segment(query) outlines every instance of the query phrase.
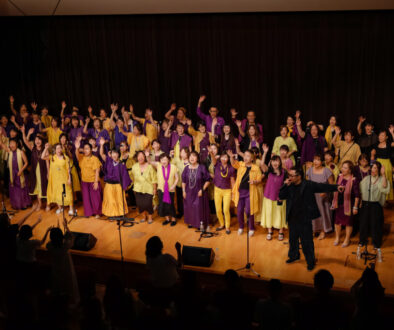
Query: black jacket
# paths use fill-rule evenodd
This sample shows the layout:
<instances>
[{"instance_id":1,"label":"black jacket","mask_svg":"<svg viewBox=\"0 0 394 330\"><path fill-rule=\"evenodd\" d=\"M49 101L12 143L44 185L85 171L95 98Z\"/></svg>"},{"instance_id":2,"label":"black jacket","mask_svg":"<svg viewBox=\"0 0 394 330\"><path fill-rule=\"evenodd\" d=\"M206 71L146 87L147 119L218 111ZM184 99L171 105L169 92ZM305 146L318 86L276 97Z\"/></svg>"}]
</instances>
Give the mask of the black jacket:
<instances>
[{"instance_id":1,"label":"black jacket","mask_svg":"<svg viewBox=\"0 0 394 330\"><path fill-rule=\"evenodd\" d=\"M301 185L301 193L305 209L306 221L309 221L320 217L320 213L317 205L314 193L334 192L337 191L338 185L334 184L335 185L312 182L314 181L303 180L300 185ZM279 192L279 200L287 200L286 207L286 220L289 221L289 216L294 200L295 191L295 187L293 184L289 185L284 184L281 188Z\"/></svg>"}]
</instances>

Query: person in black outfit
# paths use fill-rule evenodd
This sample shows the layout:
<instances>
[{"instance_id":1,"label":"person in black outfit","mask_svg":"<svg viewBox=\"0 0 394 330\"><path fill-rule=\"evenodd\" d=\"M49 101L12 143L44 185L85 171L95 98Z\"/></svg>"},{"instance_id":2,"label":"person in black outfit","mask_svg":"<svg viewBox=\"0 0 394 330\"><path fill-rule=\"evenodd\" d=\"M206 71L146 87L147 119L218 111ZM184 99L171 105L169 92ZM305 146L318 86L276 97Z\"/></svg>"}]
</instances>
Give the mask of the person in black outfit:
<instances>
[{"instance_id":1,"label":"person in black outfit","mask_svg":"<svg viewBox=\"0 0 394 330\"><path fill-rule=\"evenodd\" d=\"M289 177L285 181L279 192L279 200L287 200L286 219L288 223L289 233L289 250L287 263L291 263L300 259L299 246L299 240L301 240L302 249L307 262L307 269L310 271L314 269L315 261L312 224L312 220L321 216L316 203L315 193L319 193L339 191L343 191L344 187L336 185L318 183L303 179L303 174L302 169L293 166L289 172Z\"/></svg>"}]
</instances>

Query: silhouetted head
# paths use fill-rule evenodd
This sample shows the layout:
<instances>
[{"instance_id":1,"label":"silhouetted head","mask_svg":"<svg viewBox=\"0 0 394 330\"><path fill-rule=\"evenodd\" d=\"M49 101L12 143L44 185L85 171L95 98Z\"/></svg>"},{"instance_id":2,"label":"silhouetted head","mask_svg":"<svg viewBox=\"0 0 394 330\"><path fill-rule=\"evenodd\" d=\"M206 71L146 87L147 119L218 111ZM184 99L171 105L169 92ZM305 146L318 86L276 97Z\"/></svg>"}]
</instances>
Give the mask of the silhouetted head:
<instances>
[{"instance_id":1,"label":"silhouetted head","mask_svg":"<svg viewBox=\"0 0 394 330\"><path fill-rule=\"evenodd\" d=\"M145 253L147 258L154 258L158 256L162 253L163 245L163 244L161 240L158 236L153 236L147 241L146 246L146 251Z\"/></svg>"}]
</instances>

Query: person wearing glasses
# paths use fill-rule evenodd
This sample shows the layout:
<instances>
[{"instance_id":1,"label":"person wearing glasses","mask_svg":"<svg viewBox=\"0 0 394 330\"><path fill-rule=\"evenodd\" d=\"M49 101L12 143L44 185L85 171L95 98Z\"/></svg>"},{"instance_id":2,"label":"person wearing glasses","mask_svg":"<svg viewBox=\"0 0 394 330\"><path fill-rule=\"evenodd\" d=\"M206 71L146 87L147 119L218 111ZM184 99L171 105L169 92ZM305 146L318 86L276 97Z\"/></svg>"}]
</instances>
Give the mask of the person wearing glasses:
<instances>
[{"instance_id":1,"label":"person wearing glasses","mask_svg":"<svg viewBox=\"0 0 394 330\"><path fill-rule=\"evenodd\" d=\"M292 167L288 173L288 177L285 181L279 192L279 200L286 200L286 219L288 224L289 234L289 248L288 259L286 263L290 264L300 259L299 244L299 240L301 240L302 249L307 263L307 270L312 271L315 266L315 260L313 236L312 220L320 217L320 213L315 198L315 193L335 192L336 191L343 192L345 187L332 184L327 184L304 180L302 169L297 167Z\"/></svg>"},{"instance_id":2,"label":"person wearing glasses","mask_svg":"<svg viewBox=\"0 0 394 330\"><path fill-rule=\"evenodd\" d=\"M213 107L213 105L209 110L209 115L205 114L201 111L201 106L206 97L205 95L201 95L199 99L197 107L197 115L205 122L208 133L209 131L216 138L221 136L223 126L225 125L225 122L223 118L218 116L219 111L217 107Z\"/></svg>"}]
</instances>

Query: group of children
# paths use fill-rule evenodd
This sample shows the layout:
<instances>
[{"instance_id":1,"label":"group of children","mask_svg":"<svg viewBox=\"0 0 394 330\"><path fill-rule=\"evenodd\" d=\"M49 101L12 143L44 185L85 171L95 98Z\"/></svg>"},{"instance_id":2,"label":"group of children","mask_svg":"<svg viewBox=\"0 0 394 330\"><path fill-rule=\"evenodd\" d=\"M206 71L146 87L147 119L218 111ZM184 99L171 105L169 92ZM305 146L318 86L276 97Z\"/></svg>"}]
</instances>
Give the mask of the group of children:
<instances>
[{"instance_id":1,"label":"group of children","mask_svg":"<svg viewBox=\"0 0 394 330\"><path fill-rule=\"evenodd\" d=\"M375 135L372 125L360 116L358 128L359 138L356 142L351 131L340 132L335 115L331 117L324 134L322 125L312 122L302 125L300 110L287 118L286 124L281 126L270 153L268 145L263 142L263 126L257 123L255 111L249 111L245 119L239 119L236 109L231 110L231 122L225 122L216 107L210 107L208 115L201 110L206 96L200 96L196 114L201 120L195 126L187 116L187 109L172 104L160 125L153 117L153 111L147 108L143 118L137 117L132 106L127 110L112 103L110 115L102 108L96 117L91 107L88 108L88 118L84 118L75 107L66 115L67 104L62 102L60 119L50 115L46 106L38 113L36 103L31 103L32 112L23 104L18 111L14 108L14 98L10 97L11 117L2 115L0 129L1 174L4 183L9 183L10 203L14 209L25 209L31 205L34 197L37 201L33 206L37 211L41 209L45 199L47 212L55 205L57 214L68 206L70 215L76 215L75 195L81 193L85 217L96 216L118 217L129 213L128 206L137 205L142 221L152 223L155 209L164 220L163 225L175 226L181 217L190 228L206 229L217 218L220 225L215 229L230 234L232 204L237 208L238 234L243 234L246 218L250 237L255 233L255 222L267 229L266 240L272 240L276 230L278 240L283 240L286 227L286 201L279 200L279 191L287 177L289 170L295 166L302 166L307 179L317 182L344 185L344 193L315 194L321 217L313 220L313 227L320 240L335 229L335 245L339 245L341 228L347 228L342 247L349 245L355 219L362 204L371 203L379 210L387 200L393 199L391 162L394 132L394 126ZM364 242L368 231L363 226L360 241ZM376 233L373 244L380 248L381 241ZM372 234L378 229L370 227Z\"/></svg>"}]
</instances>

